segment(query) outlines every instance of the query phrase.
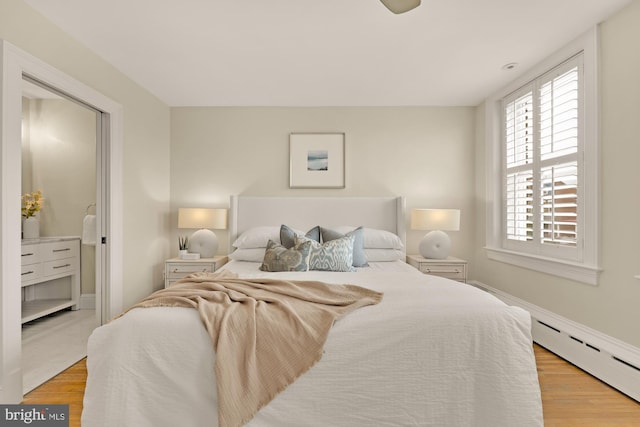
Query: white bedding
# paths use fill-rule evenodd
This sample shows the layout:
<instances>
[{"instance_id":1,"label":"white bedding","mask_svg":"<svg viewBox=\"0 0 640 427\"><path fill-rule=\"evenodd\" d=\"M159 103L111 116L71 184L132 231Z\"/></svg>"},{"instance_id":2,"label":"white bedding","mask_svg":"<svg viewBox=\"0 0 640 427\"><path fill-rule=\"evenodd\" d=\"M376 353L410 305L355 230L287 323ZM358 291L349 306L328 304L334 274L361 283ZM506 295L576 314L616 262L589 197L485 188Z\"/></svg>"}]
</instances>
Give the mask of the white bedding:
<instances>
[{"instance_id":1,"label":"white bedding","mask_svg":"<svg viewBox=\"0 0 640 427\"><path fill-rule=\"evenodd\" d=\"M542 407L530 331L530 317L524 310L506 305L491 295L469 285L423 274L402 262L375 263L354 273L316 272L292 273L262 273L257 263L231 261L225 267L245 277L268 276L300 280L311 279L334 283L352 283L385 293L380 304L359 309L335 323L326 342L324 356L317 364L262 409L248 425L252 427L353 426L543 426ZM132 310L124 316L94 331L88 345L88 375L82 419L82 426L217 426L216 390L213 367L214 356L209 339L195 309L162 307Z\"/></svg>"}]
</instances>

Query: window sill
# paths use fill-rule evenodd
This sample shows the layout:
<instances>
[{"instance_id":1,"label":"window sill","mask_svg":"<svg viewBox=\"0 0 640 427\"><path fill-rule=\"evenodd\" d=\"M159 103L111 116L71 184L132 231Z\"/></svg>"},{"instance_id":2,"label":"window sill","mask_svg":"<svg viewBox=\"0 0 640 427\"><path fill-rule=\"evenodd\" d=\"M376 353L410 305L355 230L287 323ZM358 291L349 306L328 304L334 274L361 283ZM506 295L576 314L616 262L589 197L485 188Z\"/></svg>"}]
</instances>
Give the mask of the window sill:
<instances>
[{"instance_id":1,"label":"window sill","mask_svg":"<svg viewBox=\"0 0 640 427\"><path fill-rule=\"evenodd\" d=\"M510 264L529 269L569 279L594 286L598 285L599 272L601 271L599 267L588 266L569 261L554 259L511 251L499 248L485 247L488 258L497 261Z\"/></svg>"}]
</instances>

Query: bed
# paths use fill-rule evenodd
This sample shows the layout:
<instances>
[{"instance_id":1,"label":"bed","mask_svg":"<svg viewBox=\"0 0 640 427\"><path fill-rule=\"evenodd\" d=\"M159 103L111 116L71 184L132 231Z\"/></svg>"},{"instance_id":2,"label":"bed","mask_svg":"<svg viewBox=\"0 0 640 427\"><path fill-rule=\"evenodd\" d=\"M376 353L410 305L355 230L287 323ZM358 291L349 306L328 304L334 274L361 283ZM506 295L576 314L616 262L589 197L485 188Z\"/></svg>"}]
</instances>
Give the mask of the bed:
<instances>
[{"instance_id":1,"label":"bed","mask_svg":"<svg viewBox=\"0 0 640 427\"><path fill-rule=\"evenodd\" d=\"M531 335L529 313L506 305L491 295L472 286L421 273L404 262L405 218L403 198L391 197L353 198L286 198L232 197L229 223L231 260L223 269L249 281L264 278L301 281L315 280L330 284L354 284L383 294L381 302L360 308L337 320L329 331L320 360L265 405L245 424L250 427L353 426L543 426L542 408ZM82 418L82 426L218 426L218 401L213 348L196 310L190 308L156 307L132 309L121 317L95 330L88 344L88 374ZM360 227L368 264L349 271L266 272L261 270L265 249L248 243L251 236L256 241L271 240L284 223L301 235L318 225L347 235Z\"/></svg>"}]
</instances>

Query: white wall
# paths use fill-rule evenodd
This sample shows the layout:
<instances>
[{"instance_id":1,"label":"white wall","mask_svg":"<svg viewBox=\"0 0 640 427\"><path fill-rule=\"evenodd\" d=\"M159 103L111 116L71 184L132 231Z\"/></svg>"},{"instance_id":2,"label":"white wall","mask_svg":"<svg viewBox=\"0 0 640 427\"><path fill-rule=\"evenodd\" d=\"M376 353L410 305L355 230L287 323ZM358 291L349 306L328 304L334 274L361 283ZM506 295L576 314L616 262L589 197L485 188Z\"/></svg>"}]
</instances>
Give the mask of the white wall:
<instances>
[{"instance_id":1,"label":"white wall","mask_svg":"<svg viewBox=\"0 0 640 427\"><path fill-rule=\"evenodd\" d=\"M640 348L640 311L637 306L640 299L640 280L634 278L640 271L640 202L637 187L640 182L640 169L637 165L640 154L637 125L640 115L640 50L635 46L640 37L640 1L636 0L601 25L600 79L601 101L601 244L600 249L602 273L597 287L575 282L488 260L482 248L485 242L485 177L484 158L487 144L484 140L484 107L478 107L476 137L476 239L473 278L570 319Z\"/></svg>"},{"instance_id":2,"label":"white wall","mask_svg":"<svg viewBox=\"0 0 640 427\"><path fill-rule=\"evenodd\" d=\"M271 107L249 108L171 108L171 197L172 256L177 254L177 208L182 207L226 207L231 194L278 196L382 196L406 195L408 211L413 207L458 208L462 209L461 232L451 232L453 244L452 255L467 258L472 252L474 218L473 191L475 108L383 108L373 107L357 108L287 108ZM293 132L344 132L346 136L346 189L289 189L289 134ZM418 244L424 232L407 230L407 253L416 253ZM220 238L220 253L226 253L228 233L217 232Z\"/></svg>"},{"instance_id":3,"label":"white wall","mask_svg":"<svg viewBox=\"0 0 640 427\"><path fill-rule=\"evenodd\" d=\"M43 208L37 215L40 220L40 235L44 237L53 236L81 236L83 219L88 205L96 203L96 145L97 113L67 99L29 99L23 97L23 106L28 104L28 110L23 107L22 184L22 194L38 190L42 191L44 199ZM81 293L95 293L95 247L91 246L81 245Z\"/></svg>"},{"instance_id":4,"label":"white wall","mask_svg":"<svg viewBox=\"0 0 640 427\"><path fill-rule=\"evenodd\" d=\"M123 174L123 207L124 213L123 248L123 306L128 307L161 286L163 261L169 254L169 136L170 112L167 106L33 10L21 0L3 0L0 4L0 37L35 56L105 95L123 106L124 115Z\"/></svg>"}]
</instances>

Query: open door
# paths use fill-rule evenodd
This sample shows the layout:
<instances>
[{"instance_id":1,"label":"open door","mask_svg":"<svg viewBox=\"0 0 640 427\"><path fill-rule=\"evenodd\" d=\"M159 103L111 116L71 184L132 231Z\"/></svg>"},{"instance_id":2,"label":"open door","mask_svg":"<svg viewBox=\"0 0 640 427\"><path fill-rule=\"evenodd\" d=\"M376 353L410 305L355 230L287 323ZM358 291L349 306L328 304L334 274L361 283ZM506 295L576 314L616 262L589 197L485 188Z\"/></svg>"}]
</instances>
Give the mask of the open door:
<instances>
[{"instance_id":1,"label":"open door","mask_svg":"<svg viewBox=\"0 0 640 427\"><path fill-rule=\"evenodd\" d=\"M98 130L102 138L99 158L101 168L100 199L96 201L102 212L98 222L98 243L96 247L96 286L100 286L100 298L95 301L102 308L101 319L108 319L122 310L122 162L121 158L122 142L122 107L94 90L5 41L0 40L0 70L2 70L0 90L0 184L2 189L0 200L0 404L19 403L22 399L21 335L21 270L20 265L21 229L20 203L21 185L21 168L22 78L27 76L99 111Z\"/></svg>"}]
</instances>

